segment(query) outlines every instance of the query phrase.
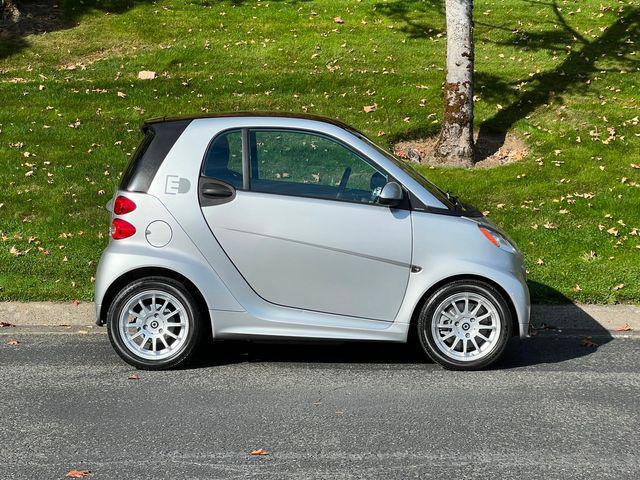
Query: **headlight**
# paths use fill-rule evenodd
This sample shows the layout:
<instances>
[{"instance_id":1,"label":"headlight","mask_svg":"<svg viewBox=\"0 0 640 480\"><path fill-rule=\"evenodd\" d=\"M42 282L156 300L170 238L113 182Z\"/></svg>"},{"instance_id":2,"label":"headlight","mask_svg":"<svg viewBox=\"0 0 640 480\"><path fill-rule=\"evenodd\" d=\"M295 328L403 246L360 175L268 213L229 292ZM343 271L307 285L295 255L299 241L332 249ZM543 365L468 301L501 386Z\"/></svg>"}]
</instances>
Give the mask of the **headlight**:
<instances>
[{"instance_id":1,"label":"headlight","mask_svg":"<svg viewBox=\"0 0 640 480\"><path fill-rule=\"evenodd\" d=\"M517 251L514 245L506 238L504 236L493 229L484 225L479 225L479 229L486 239L492 243L493 245L506 251L510 253L514 253Z\"/></svg>"}]
</instances>

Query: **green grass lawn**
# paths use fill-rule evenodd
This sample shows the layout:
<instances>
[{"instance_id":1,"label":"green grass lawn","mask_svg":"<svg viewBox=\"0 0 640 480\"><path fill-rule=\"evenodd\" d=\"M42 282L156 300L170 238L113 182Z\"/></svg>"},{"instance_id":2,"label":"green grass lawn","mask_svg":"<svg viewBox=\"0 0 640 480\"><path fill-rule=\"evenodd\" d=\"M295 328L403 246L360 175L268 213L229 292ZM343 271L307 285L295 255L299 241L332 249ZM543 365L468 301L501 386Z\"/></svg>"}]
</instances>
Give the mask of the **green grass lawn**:
<instances>
[{"instance_id":1,"label":"green grass lawn","mask_svg":"<svg viewBox=\"0 0 640 480\"><path fill-rule=\"evenodd\" d=\"M0 41L0 299L91 299L96 265L108 238L108 215L104 208L131 153L141 139L140 123L148 117L257 109L314 113L342 119L388 147L395 141L433 134L440 128L445 40L441 2L403 0L321 1L219 1L91 2L62 2L63 15L53 32ZM640 294L640 1L584 0L557 2L514 0L478 0L476 4L476 126L482 130L509 129L525 140L531 153L521 162L489 170L421 169L427 177L487 212L513 236L527 257L534 301L559 301L563 296L586 302L639 302ZM159 76L153 80L137 80L140 70L154 70ZM365 113L362 106L375 104L375 112Z\"/></svg>"}]
</instances>

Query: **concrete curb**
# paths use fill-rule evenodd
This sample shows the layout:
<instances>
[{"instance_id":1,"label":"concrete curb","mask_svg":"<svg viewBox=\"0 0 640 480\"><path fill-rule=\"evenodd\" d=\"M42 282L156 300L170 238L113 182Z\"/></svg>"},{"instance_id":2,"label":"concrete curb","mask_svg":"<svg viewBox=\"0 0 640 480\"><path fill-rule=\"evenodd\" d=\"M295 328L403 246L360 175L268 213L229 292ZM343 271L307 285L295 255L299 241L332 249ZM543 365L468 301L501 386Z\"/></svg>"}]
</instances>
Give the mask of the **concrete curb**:
<instances>
[{"instance_id":1,"label":"concrete curb","mask_svg":"<svg viewBox=\"0 0 640 480\"><path fill-rule=\"evenodd\" d=\"M566 304L562 305L533 305L531 323L535 329L551 331L555 330L600 333L613 332L633 335L640 334L640 306L632 305L603 305ZM77 305L71 302L0 302L0 322L5 322L18 327L51 327L63 329L73 327L93 328L95 319L94 306L93 302L82 302ZM627 325L631 330L624 332L619 331ZM0 328L0 332L7 332L10 328Z\"/></svg>"}]
</instances>

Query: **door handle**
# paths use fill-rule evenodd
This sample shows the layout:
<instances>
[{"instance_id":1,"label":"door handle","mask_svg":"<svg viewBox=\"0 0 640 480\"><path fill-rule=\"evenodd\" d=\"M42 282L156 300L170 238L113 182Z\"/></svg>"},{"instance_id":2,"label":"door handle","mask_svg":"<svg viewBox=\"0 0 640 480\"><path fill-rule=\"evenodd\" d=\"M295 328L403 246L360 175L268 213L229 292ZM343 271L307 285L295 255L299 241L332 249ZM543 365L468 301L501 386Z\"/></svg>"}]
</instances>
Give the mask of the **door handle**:
<instances>
[{"instance_id":1,"label":"door handle","mask_svg":"<svg viewBox=\"0 0 640 480\"><path fill-rule=\"evenodd\" d=\"M233 196L233 191L230 187L220 184L205 184L202 189L202 195L207 197L216 198L227 198Z\"/></svg>"}]
</instances>

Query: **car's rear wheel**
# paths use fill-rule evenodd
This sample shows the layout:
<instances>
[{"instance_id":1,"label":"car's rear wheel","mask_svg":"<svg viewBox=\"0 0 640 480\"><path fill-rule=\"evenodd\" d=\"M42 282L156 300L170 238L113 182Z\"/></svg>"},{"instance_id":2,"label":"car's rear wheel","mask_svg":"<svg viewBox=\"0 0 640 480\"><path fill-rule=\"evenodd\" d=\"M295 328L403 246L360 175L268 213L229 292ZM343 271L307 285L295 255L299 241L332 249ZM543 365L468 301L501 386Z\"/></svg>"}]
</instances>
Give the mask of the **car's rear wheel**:
<instances>
[{"instance_id":1,"label":"car's rear wheel","mask_svg":"<svg viewBox=\"0 0 640 480\"><path fill-rule=\"evenodd\" d=\"M416 326L422 348L432 359L449 369L462 370L475 370L483 368L494 362L502 355L512 332L512 320L510 310L502 294L490 284L473 280L462 280L450 283L442 287L429 297L422 308Z\"/></svg>"},{"instance_id":2,"label":"car's rear wheel","mask_svg":"<svg viewBox=\"0 0 640 480\"><path fill-rule=\"evenodd\" d=\"M199 342L202 330L199 319L200 314L198 303L182 284L172 278L158 277L147 277L132 282L122 289L113 300L107 314L107 323L109 338L117 353L129 364L142 369L166 369L182 366L188 362Z\"/></svg>"}]
</instances>

